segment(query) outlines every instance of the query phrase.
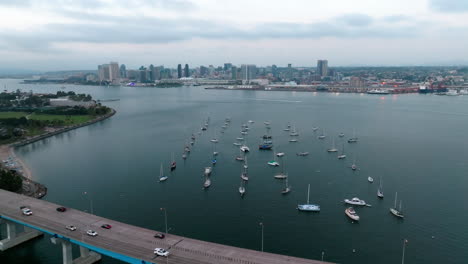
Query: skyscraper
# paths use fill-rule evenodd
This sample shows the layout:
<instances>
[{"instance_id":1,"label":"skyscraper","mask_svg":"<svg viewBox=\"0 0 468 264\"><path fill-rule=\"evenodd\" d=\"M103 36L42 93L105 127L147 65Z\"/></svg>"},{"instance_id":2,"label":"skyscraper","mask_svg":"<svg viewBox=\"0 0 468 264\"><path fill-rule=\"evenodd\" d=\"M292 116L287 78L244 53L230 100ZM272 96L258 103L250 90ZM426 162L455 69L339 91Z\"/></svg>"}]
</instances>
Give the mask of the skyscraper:
<instances>
[{"instance_id":1,"label":"skyscraper","mask_svg":"<svg viewBox=\"0 0 468 264\"><path fill-rule=\"evenodd\" d=\"M328 75L328 61L326 60L318 60L317 63L317 75L321 76L323 77Z\"/></svg>"},{"instance_id":2,"label":"skyscraper","mask_svg":"<svg viewBox=\"0 0 468 264\"><path fill-rule=\"evenodd\" d=\"M156 66L158 67L154 67L153 72L153 74L154 80L160 80L161 78L161 70L165 67L161 66Z\"/></svg>"},{"instance_id":3,"label":"skyscraper","mask_svg":"<svg viewBox=\"0 0 468 264\"><path fill-rule=\"evenodd\" d=\"M187 64L185 64L185 70L184 68L185 77L189 77L190 75L189 69L189 65Z\"/></svg>"},{"instance_id":4,"label":"skyscraper","mask_svg":"<svg viewBox=\"0 0 468 264\"><path fill-rule=\"evenodd\" d=\"M101 64L103 65L98 65L98 71L99 81L110 81L110 65L108 64Z\"/></svg>"},{"instance_id":5,"label":"skyscraper","mask_svg":"<svg viewBox=\"0 0 468 264\"><path fill-rule=\"evenodd\" d=\"M182 68L181 64L178 64L177 69L178 77L179 79L182 78Z\"/></svg>"},{"instance_id":6,"label":"skyscraper","mask_svg":"<svg viewBox=\"0 0 468 264\"><path fill-rule=\"evenodd\" d=\"M154 76L154 66L155 65L151 64L148 69L148 80L151 81L155 81Z\"/></svg>"},{"instance_id":7,"label":"skyscraper","mask_svg":"<svg viewBox=\"0 0 468 264\"><path fill-rule=\"evenodd\" d=\"M256 78L256 71L257 73L256 65L252 64L242 64L241 67L241 75L243 82L247 83L251 80Z\"/></svg>"},{"instance_id":8,"label":"skyscraper","mask_svg":"<svg viewBox=\"0 0 468 264\"><path fill-rule=\"evenodd\" d=\"M110 68L109 71L110 72L109 76L109 80L113 83L119 83L120 81L120 71L118 62L110 62L109 67Z\"/></svg>"},{"instance_id":9,"label":"skyscraper","mask_svg":"<svg viewBox=\"0 0 468 264\"><path fill-rule=\"evenodd\" d=\"M232 69L232 63L224 63L224 68L223 69L224 71L228 71Z\"/></svg>"},{"instance_id":10,"label":"skyscraper","mask_svg":"<svg viewBox=\"0 0 468 264\"><path fill-rule=\"evenodd\" d=\"M126 65L124 64L123 63L120 67L120 74L121 78L127 78Z\"/></svg>"},{"instance_id":11,"label":"skyscraper","mask_svg":"<svg viewBox=\"0 0 468 264\"><path fill-rule=\"evenodd\" d=\"M238 77L237 72L238 74L237 68L236 66L232 66L231 68L232 80L237 80Z\"/></svg>"}]
</instances>

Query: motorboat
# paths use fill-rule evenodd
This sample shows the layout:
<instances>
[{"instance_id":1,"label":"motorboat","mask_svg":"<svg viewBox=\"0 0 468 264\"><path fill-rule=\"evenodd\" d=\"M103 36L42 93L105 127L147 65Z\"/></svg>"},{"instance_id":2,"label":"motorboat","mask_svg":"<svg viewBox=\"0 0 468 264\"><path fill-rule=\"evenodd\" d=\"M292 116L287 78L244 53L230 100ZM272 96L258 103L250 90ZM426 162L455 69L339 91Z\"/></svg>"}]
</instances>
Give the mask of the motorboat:
<instances>
[{"instance_id":1,"label":"motorboat","mask_svg":"<svg viewBox=\"0 0 468 264\"><path fill-rule=\"evenodd\" d=\"M214 143L218 143L218 139L211 139L210 141Z\"/></svg>"},{"instance_id":2,"label":"motorboat","mask_svg":"<svg viewBox=\"0 0 468 264\"><path fill-rule=\"evenodd\" d=\"M295 154L298 156L305 156L309 155L309 152L300 152Z\"/></svg>"},{"instance_id":3,"label":"motorboat","mask_svg":"<svg viewBox=\"0 0 468 264\"><path fill-rule=\"evenodd\" d=\"M240 147L240 150L244 152L249 152L250 150L248 146L244 145Z\"/></svg>"},{"instance_id":4,"label":"motorboat","mask_svg":"<svg viewBox=\"0 0 468 264\"><path fill-rule=\"evenodd\" d=\"M312 127L313 132L314 131L316 131L320 128L316 127Z\"/></svg>"},{"instance_id":5,"label":"motorboat","mask_svg":"<svg viewBox=\"0 0 468 264\"><path fill-rule=\"evenodd\" d=\"M369 182L372 183L373 183L374 179L373 178L369 176L368 179Z\"/></svg>"},{"instance_id":6,"label":"motorboat","mask_svg":"<svg viewBox=\"0 0 468 264\"><path fill-rule=\"evenodd\" d=\"M346 155L344 154L342 154L336 157L339 159L345 159L346 157Z\"/></svg>"},{"instance_id":7,"label":"motorboat","mask_svg":"<svg viewBox=\"0 0 468 264\"><path fill-rule=\"evenodd\" d=\"M244 186L240 186L239 188L239 192L242 197L244 195L246 191Z\"/></svg>"},{"instance_id":8,"label":"motorboat","mask_svg":"<svg viewBox=\"0 0 468 264\"><path fill-rule=\"evenodd\" d=\"M282 157L286 154L284 152L280 152L275 155L278 157Z\"/></svg>"},{"instance_id":9,"label":"motorboat","mask_svg":"<svg viewBox=\"0 0 468 264\"><path fill-rule=\"evenodd\" d=\"M237 137L236 140L237 140L241 141L245 139L242 137Z\"/></svg>"},{"instance_id":10,"label":"motorboat","mask_svg":"<svg viewBox=\"0 0 468 264\"><path fill-rule=\"evenodd\" d=\"M205 167L204 174L206 175L210 175L212 171L212 167Z\"/></svg>"},{"instance_id":11,"label":"motorboat","mask_svg":"<svg viewBox=\"0 0 468 264\"><path fill-rule=\"evenodd\" d=\"M206 179L203 185L204 188L206 188L210 187L211 183L211 181L209 177L206 177Z\"/></svg>"},{"instance_id":12,"label":"motorboat","mask_svg":"<svg viewBox=\"0 0 468 264\"><path fill-rule=\"evenodd\" d=\"M270 161L266 163L269 164L267 165L274 166L275 167L281 165L276 161Z\"/></svg>"},{"instance_id":13,"label":"motorboat","mask_svg":"<svg viewBox=\"0 0 468 264\"><path fill-rule=\"evenodd\" d=\"M298 140L296 139L290 139L289 142L298 142Z\"/></svg>"},{"instance_id":14,"label":"motorboat","mask_svg":"<svg viewBox=\"0 0 468 264\"><path fill-rule=\"evenodd\" d=\"M360 219L360 218L355 211L353 207L348 207L350 208L345 209L345 214L351 219L355 221L359 221Z\"/></svg>"},{"instance_id":15,"label":"motorboat","mask_svg":"<svg viewBox=\"0 0 468 264\"><path fill-rule=\"evenodd\" d=\"M241 173L241 176L240 176L242 180L247 181L249 180L248 175L246 172Z\"/></svg>"},{"instance_id":16,"label":"motorboat","mask_svg":"<svg viewBox=\"0 0 468 264\"><path fill-rule=\"evenodd\" d=\"M286 173L282 172L279 173L274 175L274 178L277 179L287 179L288 177L288 175Z\"/></svg>"},{"instance_id":17,"label":"motorboat","mask_svg":"<svg viewBox=\"0 0 468 264\"><path fill-rule=\"evenodd\" d=\"M246 131L241 131L240 133L244 135L247 135L249 133Z\"/></svg>"},{"instance_id":18,"label":"motorboat","mask_svg":"<svg viewBox=\"0 0 468 264\"><path fill-rule=\"evenodd\" d=\"M249 120L249 121L247 122L251 124L255 122L253 120Z\"/></svg>"},{"instance_id":19,"label":"motorboat","mask_svg":"<svg viewBox=\"0 0 468 264\"><path fill-rule=\"evenodd\" d=\"M363 200L358 199L360 198L355 197L351 199L346 199L343 201L347 204L363 206L367 205L365 204L367 203Z\"/></svg>"},{"instance_id":20,"label":"motorboat","mask_svg":"<svg viewBox=\"0 0 468 264\"><path fill-rule=\"evenodd\" d=\"M236 146L241 146L243 144L236 142L232 144Z\"/></svg>"},{"instance_id":21,"label":"motorboat","mask_svg":"<svg viewBox=\"0 0 468 264\"><path fill-rule=\"evenodd\" d=\"M274 145L270 144L264 143L265 144L260 144L259 147L260 150L271 150L273 146Z\"/></svg>"},{"instance_id":22,"label":"motorboat","mask_svg":"<svg viewBox=\"0 0 468 264\"><path fill-rule=\"evenodd\" d=\"M346 135L344 133L340 133L339 136L340 137L344 137Z\"/></svg>"}]
</instances>

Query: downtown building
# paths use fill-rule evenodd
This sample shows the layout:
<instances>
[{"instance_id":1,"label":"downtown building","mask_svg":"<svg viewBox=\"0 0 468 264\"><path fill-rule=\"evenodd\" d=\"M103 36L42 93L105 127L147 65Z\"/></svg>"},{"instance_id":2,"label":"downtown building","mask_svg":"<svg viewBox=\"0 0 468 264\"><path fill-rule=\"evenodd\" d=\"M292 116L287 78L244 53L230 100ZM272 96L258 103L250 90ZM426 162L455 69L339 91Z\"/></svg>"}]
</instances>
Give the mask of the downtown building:
<instances>
[{"instance_id":1,"label":"downtown building","mask_svg":"<svg viewBox=\"0 0 468 264\"><path fill-rule=\"evenodd\" d=\"M317 63L317 75L323 77L328 76L328 61L326 60L318 60Z\"/></svg>"},{"instance_id":2,"label":"downtown building","mask_svg":"<svg viewBox=\"0 0 468 264\"><path fill-rule=\"evenodd\" d=\"M109 62L111 63L107 64L98 65L98 73L99 81L103 83L103 81L115 84L119 84L120 82L120 71L119 64L116 62Z\"/></svg>"},{"instance_id":3,"label":"downtown building","mask_svg":"<svg viewBox=\"0 0 468 264\"><path fill-rule=\"evenodd\" d=\"M257 75L257 70L256 65L252 64L242 64L241 67L241 78L243 82L243 83L248 84L250 81L251 80L255 79Z\"/></svg>"}]
</instances>

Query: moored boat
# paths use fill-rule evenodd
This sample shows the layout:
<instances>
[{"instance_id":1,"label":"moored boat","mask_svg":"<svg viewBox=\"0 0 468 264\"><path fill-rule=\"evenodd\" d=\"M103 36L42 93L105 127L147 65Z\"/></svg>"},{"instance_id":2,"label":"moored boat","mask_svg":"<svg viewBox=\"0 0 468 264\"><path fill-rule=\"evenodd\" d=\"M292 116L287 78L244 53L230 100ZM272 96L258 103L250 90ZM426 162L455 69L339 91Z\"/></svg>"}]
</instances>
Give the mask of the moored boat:
<instances>
[{"instance_id":1,"label":"moored boat","mask_svg":"<svg viewBox=\"0 0 468 264\"><path fill-rule=\"evenodd\" d=\"M346 199L343 201L347 204L363 206L367 205L365 201L360 199L356 197L355 197L351 199Z\"/></svg>"},{"instance_id":2,"label":"moored boat","mask_svg":"<svg viewBox=\"0 0 468 264\"><path fill-rule=\"evenodd\" d=\"M345 214L351 219L355 221L359 221L360 219L360 218L355 211L353 207L348 207L350 208L345 209Z\"/></svg>"},{"instance_id":3,"label":"moored boat","mask_svg":"<svg viewBox=\"0 0 468 264\"><path fill-rule=\"evenodd\" d=\"M311 204L309 203L310 187L310 183L308 186L307 201L307 203L305 204L299 204L297 207L298 210L303 211L317 212L320 211L320 206L316 204Z\"/></svg>"}]
</instances>

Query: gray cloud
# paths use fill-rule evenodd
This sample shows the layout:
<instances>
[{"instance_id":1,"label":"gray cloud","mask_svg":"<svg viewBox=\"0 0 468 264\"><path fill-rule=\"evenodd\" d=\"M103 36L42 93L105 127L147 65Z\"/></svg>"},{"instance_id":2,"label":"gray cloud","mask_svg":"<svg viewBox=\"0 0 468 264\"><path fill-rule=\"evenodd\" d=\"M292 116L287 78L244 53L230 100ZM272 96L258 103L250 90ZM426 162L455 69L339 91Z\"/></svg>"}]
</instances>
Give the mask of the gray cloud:
<instances>
[{"instance_id":1,"label":"gray cloud","mask_svg":"<svg viewBox=\"0 0 468 264\"><path fill-rule=\"evenodd\" d=\"M371 17L365 14L349 14L338 17L337 20L347 25L359 27L368 26L372 24L374 19Z\"/></svg>"},{"instance_id":2,"label":"gray cloud","mask_svg":"<svg viewBox=\"0 0 468 264\"><path fill-rule=\"evenodd\" d=\"M429 7L434 10L436 11L443 12L468 12L468 0L429 0Z\"/></svg>"}]
</instances>

